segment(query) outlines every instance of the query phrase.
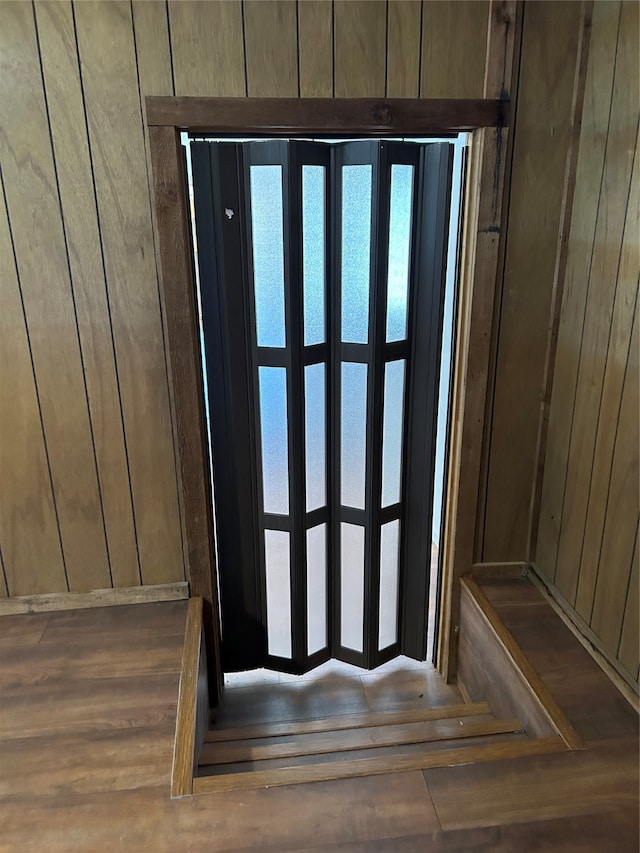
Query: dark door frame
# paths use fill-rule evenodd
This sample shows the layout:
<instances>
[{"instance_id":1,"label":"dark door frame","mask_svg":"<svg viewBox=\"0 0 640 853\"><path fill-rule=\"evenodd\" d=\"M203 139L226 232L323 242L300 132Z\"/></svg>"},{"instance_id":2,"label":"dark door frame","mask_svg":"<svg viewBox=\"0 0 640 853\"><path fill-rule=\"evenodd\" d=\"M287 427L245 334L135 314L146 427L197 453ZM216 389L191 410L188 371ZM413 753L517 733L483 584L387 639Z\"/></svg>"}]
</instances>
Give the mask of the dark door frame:
<instances>
[{"instance_id":1,"label":"dark door frame","mask_svg":"<svg viewBox=\"0 0 640 853\"><path fill-rule=\"evenodd\" d=\"M162 295L176 418L190 594L204 599L203 621L208 662L210 703L218 703L222 685L215 549L200 348L184 159L180 138L180 131L200 132L211 135L252 133L267 136L315 135L414 136L472 132L467 179L451 425L449 474L447 483L441 612L437 666L448 680L455 674L458 581L473 565L476 514L480 484L481 453L499 249L510 104L506 96L502 100L342 99L290 99L146 97L146 104L161 266ZM510 67L513 43L501 46Z\"/></svg>"}]
</instances>

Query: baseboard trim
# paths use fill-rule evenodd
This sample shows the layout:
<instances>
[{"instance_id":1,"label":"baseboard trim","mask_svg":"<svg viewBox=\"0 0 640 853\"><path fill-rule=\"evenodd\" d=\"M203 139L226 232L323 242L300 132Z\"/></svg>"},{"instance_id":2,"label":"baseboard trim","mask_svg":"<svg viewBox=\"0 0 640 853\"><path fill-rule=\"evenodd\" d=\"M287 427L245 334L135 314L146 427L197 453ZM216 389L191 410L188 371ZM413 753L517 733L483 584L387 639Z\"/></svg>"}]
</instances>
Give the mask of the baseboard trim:
<instances>
[{"instance_id":1,"label":"baseboard trim","mask_svg":"<svg viewBox=\"0 0 640 853\"><path fill-rule=\"evenodd\" d=\"M601 641L587 624L563 597L559 591L548 582L536 564L532 563L528 567L528 577L590 655L635 711L640 715L640 705L639 686L633 682L619 669L619 665L601 645Z\"/></svg>"},{"instance_id":2,"label":"baseboard trim","mask_svg":"<svg viewBox=\"0 0 640 853\"><path fill-rule=\"evenodd\" d=\"M112 588L79 593L70 592L43 594L0 599L0 616L63 610L81 609L187 599L189 595L188 582L180 582L170 584L154 585L124 588Z\"/></svg>"}]
</instances>

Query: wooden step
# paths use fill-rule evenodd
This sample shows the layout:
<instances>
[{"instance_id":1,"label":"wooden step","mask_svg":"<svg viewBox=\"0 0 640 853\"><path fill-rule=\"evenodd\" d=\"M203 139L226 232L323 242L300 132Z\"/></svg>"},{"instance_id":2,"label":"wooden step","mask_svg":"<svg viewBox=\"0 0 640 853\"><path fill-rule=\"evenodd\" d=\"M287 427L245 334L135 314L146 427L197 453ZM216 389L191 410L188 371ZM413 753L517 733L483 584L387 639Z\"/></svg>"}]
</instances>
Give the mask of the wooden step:
<instances>
[{"instance_id":1,"label":"wooden step","mask_svg":"<svg viewBox=\"0 0 640 853\"><path fill-rule=\"evenodd\" d=\"M369 757L245 772L195 777L193 781L193 794L251 789L366 776L500 760L564 751L566 747L561 737L554 736L535 740L529 739L520 741L443 750L435 752L428 750L387 757Z\"/></svg>"},{"instance_id":2,"label":"wooden step","mask_svg":"<svg viewBox=\"0 0 640 853\"><path fill-rule=\"evenodd\" d=\"M205 737L205 743L242 740L337 731L343 730L440 720L491 714L491 709L487 703L483 702L440 706L406 711L386 712L319 718L320 719L258 724L234 727L210 728Z\"/></svg>"},{"instance_id":3,"label":"wooden step","mask_svg":"<svg viewBox=\"0 0 640 853\"><path fill-rule=\"evenodd\" d=\"M332 730L328 732L299 734L290 739L283 737L264 739L243 740L204 744L198 762L200 766L212 764L216 765L268 759L342 752L358 749L366 749L436 741L441 741L523 730L518 719L496 720L490 715L481 716L465 718L461 717L379 726L368 726L357 729Z\"/></svg>"}]
</instances>

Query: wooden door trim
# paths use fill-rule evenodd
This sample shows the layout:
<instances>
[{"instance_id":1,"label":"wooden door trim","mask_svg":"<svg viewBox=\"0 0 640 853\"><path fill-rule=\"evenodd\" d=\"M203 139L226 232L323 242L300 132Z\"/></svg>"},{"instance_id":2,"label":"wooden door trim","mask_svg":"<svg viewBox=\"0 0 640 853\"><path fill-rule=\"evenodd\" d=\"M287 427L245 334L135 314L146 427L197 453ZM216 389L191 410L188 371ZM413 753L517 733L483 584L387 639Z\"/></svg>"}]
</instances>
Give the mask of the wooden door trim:
<instances>
[{"instance_id":1,"label":"wooden door trim","mask_svg":"<svg viewBox=\"0 0 640 853\"><path fill-rule=\"evenodd\" d=\"M506 99L366 99L334 98L328 99L306 98L219 98L146 96L147 126L171 126L192 132L207 134L237 133L270 136L344 134L349 135L389 136L455 133L486 127L504 126L509 123L510 102Z\"/></svg>"},{"instance_id":2,"label":"wooden door trim","mask_svg":"<svg viewBox=\"0 0 640 853\"><path fill-rule=\"evenodd\" d=\"M184 98L146 98L161 267L163 307L166 320L170 371L174 391L191 595L202 596L204 604L203 624L210 670L209 685L212 706L218 701L222 684L217 576L210 491L210 480L196 296L192 264L188 202L180 140L180 130L213 134L254 132L266 136L296 134L305 135L334 133L371 136L455 133L463 129L480 136L475 147L483 152L483 182L473 183L467 209L477 209L477 192L483 192L490 219L475 216L476 237L466 246L467 270L482 269L482 276L463 275L461 285L470 292L460 300L468 306L459 321L455 384L462 391L454 398L453 429L463 435L465 448L481 447L486 387L487 373L473 378L473 394L465 393L468 353L483 352L491 338L493 297L496 283L496 254L502 207L503 147L509 115L509 100L484 99L468 101L333 99L324 100ZM448 651L455 643L454 622L447 616L459 595L455 580L470 570L479 480L479 460L466 460L464 452L451 467L449 480L464 483L446 513L456 519L446 530L442 613L438 667L450 679L455 672L455 654Z\"/></svg>"}]
</instances>

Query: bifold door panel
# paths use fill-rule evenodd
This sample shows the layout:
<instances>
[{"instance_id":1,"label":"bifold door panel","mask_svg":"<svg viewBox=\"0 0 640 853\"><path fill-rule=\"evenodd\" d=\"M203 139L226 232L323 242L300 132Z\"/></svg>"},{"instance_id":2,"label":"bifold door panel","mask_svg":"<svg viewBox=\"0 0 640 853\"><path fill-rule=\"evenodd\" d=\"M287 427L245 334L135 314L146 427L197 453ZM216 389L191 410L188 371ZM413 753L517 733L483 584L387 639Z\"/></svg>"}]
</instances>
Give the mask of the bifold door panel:
<instances>
[{"instance_id":1,"label":"bifold door panel","mask_svg":"<svg viewBox=\"0 0 640 853\"><path fill-rule=\"evenodd\" d=\"M333 144L276 140L246 143L215 142L191 141L197 247L206 355L222 617L223 661L226 671L265 666L283 671L304 672L333 656L370 669L399 654L425 659L436 417L452 160L450 144L359 141Z\"/></svg>"}]
</instances>

